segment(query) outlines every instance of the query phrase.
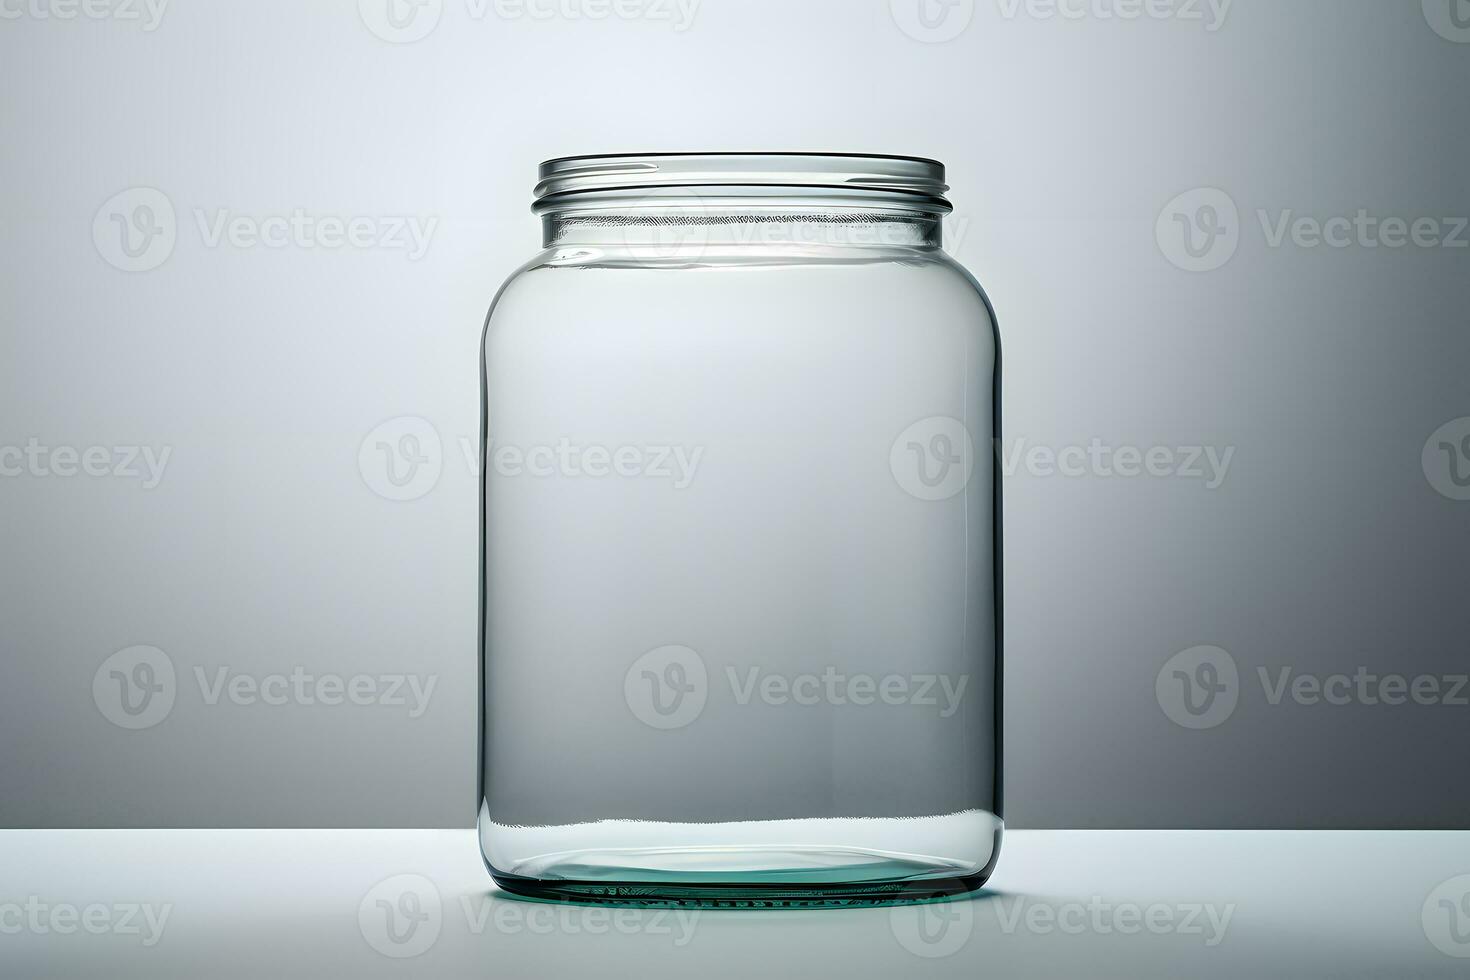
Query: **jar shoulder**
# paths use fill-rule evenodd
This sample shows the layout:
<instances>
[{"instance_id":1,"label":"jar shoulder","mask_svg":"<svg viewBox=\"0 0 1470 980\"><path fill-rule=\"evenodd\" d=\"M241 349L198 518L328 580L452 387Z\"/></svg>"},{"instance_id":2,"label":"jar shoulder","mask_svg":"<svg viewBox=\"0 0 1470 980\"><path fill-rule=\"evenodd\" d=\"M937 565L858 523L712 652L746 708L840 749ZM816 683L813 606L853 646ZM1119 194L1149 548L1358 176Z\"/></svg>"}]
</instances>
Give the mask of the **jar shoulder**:
<instances>
[{"instance_id":1,"label":"jar shoulder","mask_svg":"<svg viewBox=\"0 0 1470 980\"><path fill-rule=\"evenodd\" d=\"M552 321L581 320L628 323L631 315L697 318L784 318L817 317L891 323L895 329L912 329L925 323L940 326L962 325L999 350L999 333L995 312L983 287L972 273L941 249L853 250L703 255L692 261L678 256L635 255L606 250L574 255L550 248L534 256L507 279L491 302L484 329L487 347L495 335L516 334Z\"/></svg>"}]
</instances>

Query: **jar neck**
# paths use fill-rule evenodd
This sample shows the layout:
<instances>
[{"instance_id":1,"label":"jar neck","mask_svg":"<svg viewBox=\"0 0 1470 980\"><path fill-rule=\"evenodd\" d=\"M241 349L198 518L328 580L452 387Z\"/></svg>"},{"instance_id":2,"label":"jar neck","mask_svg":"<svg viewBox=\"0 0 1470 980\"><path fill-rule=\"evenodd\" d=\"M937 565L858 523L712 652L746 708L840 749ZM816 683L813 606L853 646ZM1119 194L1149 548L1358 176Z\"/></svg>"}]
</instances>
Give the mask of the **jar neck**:
<instances>
[{"instance_id":1,"label":"jar neck","mask_svg":"<svg viewBox=\"0 0 1470 980\"><path fill-rule=\"evenodd\" d=\"M639 208L553 212L542 213L544 247L587 246L615 247L704 248L711 246L784 248L833 247L939 248L942 243L941 215L933 212L901 211L742 206L729 208Z\"/></svg>"}]
</instances>

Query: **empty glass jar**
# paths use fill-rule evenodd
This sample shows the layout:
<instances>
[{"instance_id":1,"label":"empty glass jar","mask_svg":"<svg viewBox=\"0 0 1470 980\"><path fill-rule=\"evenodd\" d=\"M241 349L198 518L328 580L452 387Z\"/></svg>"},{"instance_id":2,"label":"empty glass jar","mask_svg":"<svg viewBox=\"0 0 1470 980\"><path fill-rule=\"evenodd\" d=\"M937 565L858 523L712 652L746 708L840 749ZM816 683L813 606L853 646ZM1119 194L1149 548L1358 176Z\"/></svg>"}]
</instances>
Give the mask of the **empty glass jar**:
<instances>
[{"instance_id":1,"label":"empty glass jar","mask_svg":"<svg viewBox=\"0 0 1470 980\"><path fill-rule=\"evenodd\" d=\"M652 154L566 158L542 164L534 209L542 217L545 247L510 278L493 301L483 340L482 709L480 841L490 873L504 889L546 897L653 902L825 904L896 899L978 887L994 867L1001 834L1000 492L991 444L998 426L999 345L993 314L976 281L940 249L946 189L942 164L921 158L827 154Z\"/></svg>"}]
</instances>

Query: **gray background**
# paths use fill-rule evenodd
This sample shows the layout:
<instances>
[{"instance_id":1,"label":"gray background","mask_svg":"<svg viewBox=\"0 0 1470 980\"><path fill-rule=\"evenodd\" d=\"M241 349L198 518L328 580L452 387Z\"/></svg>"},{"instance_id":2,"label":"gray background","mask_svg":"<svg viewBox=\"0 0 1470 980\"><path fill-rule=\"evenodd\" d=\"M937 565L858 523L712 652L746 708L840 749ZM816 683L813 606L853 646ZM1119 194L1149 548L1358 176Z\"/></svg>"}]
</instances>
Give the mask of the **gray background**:
<instances>
[{"instance_id":1,"label":"gray background","mask_svg":"<svg viewBox=\"0 0 1470 980\"><path fill-rule=\"evenodd\" d=\"M536 162L556 154L658 149L821 149L922 154L946 161L956 206L951 249L989 289L1005 337L1005 435L1033 445L1235 446L1219 489L1190 478L1015 475L1007 484L1007 821L1021 827L1464 827L1470 808L1470 706L1269 703L1256 672L1450 674L1469 671L1464 625L1470 504L1437 493L1420 461L1431 432L1470 413L1469 249L1269 246L1257 215L1470 216L1470 48L1430 29L1438 1L1236 0L1218 31L1195 19L1102 18L1103 0L1075 19L989 1L932 9L969 22L949 41L910 37L886 1L702 0L687 31L657 19L474 16L469 0L444 0L435 30L412 44L376 37L354 2L170 3L154 31L133 20L20 16L0 20L0 446L170 446L166 476L153 490L128 477L0 476L0 826L465 826L474 820L476 482L460 448L477 426L476 342L493 289L540 241L528 206ZM427 254L414 261L398 249L210 246L197 221L230 214L438 219ZM436 676L424 714L393 705L208 704L193 673L287 674L298 665L313 673ZM164 650L177 670L177 701L162 723L132 732L110 723L92 699L93 677L111 653L140 643ZM135 186L162 190L177 212L177 244L157 269L120 272L93 241L93 217L113 195ZM1212 729L1186 730L1162 711L1154 680L1171 655L1205 643L1230 651L1240 675L1234 714ZM1203 186L1222 189L1240 209L1234 257L1210 273L1177 269L1154 225L1174 196ZM417 500L385 500L357 456L373 427L401 415L427 419L441 437L440 479Z\"/></svg>"}]
</instances>

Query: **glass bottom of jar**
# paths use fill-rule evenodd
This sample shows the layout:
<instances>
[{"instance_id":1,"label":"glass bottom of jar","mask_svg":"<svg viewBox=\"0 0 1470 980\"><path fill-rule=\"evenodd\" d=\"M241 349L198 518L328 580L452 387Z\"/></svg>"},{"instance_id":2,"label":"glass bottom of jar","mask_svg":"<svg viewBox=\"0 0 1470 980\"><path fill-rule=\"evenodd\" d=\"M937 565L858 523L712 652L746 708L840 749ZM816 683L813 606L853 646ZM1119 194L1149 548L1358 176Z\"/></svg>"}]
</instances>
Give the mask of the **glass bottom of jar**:
<instances>
[{"instance_id":1,"label":"glass bottom of jar","mask_svg":"<svg viewBox=\"0 0 1470 980\"><path fill-rule=\"evenodd\" d=\"M501 826L481 817L481 847L493 880L506 891L533 899L656 906L668 905L723 908L832 907L899 904L955 897L978 888L988 879L997 859L1003 823L989 811L973 810L949 815L909 818L835 818L699 823L615 820L545 827Z\"/></svg>"},{"instance_id":2,"label":"glass bottom of jar","mask_svg":"<svg viewBox=\"0 0 1470 980\"><path fill-rule=\"evenodd\" d=\"M988 876L981 874L953 877L928 878L866 884L846 883L801 886L760 881L750 882L721 881L699 884L672 882L613 883L567 879L540 880L492 872L492 880L506 892L532 900L646 907L677 907L711 909L841 908L864 906L886 906L955 899L982 887Z\"/></svg>"}]
</instances>

